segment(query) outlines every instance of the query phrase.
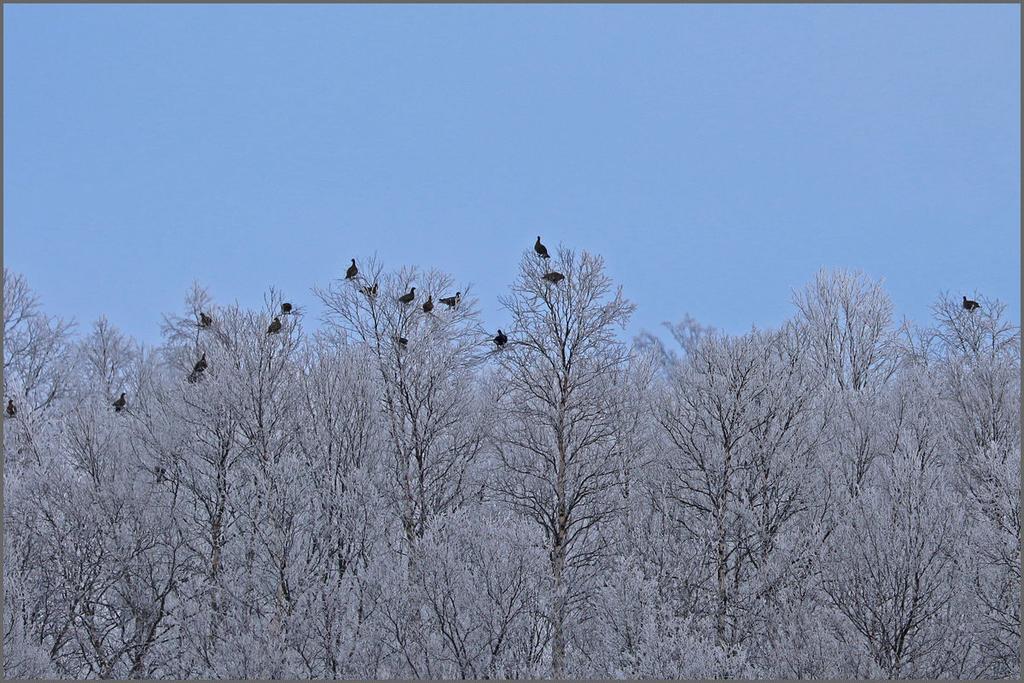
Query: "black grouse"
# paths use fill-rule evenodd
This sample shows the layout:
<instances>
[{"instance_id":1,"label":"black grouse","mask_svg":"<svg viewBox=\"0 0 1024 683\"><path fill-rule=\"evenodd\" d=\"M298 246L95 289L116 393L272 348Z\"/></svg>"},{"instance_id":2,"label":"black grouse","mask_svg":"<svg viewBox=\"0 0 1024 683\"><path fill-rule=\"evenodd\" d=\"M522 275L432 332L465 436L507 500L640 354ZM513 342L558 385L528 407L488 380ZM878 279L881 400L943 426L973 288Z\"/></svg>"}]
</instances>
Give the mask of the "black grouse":
<instances>
[{"instance_id":1,"label":"black grouse","mask_svg":"<svg viewBox=\"0 0 1024 683\"><path fill-rule=\"evenodd\" d=\"M12 399L9 399L6 409L7 415L12 418L16 416L17 409Z\"/></svg>"},{"instance_id":2,"label":"black grouse","mask_svg":"<svg viewBox=\"0 0 1024 683\"><path fill-rule=\"evenodd\" d=\"M549 254L547 248L541 243L540 236L538 236L534 248L537 254L543 258L549 258Z\"/></svg>"},{"instance_id":3,"label":"black grouse","mask_svg":"<svg viewBox=\"0 0 1024 683\"><path fill-rule=\"evenodd\" d=\"M367 286L363 287L360 291L367 296L371 298L376 297L378 289L378 285L379 284L375 283L371 286Z\"/></svg>"},{"instance_id":4,"label":"black grouse","mask_svg":"<svg viewBox=\"0 0 1024 683\"><path fill-rule=\"evenodd\" d=\"M206 360L205 351L200 359L200 360L196 362L192 371L186 380L190 383L196 383L208 365Z\"/></svg>"},{"instance_id":5,"label":"black grouse","mask_svg":"<svg viewBox=\"0 0 1024 683\"><path fill-rule=\"evenodd\" d=\"M213 321L212 317L208 315L204 312L200 312L200 316L199 327L204 328L210 327Z\"/></svg>"},{"instance_id":6,"label":"black grouse","mask_svg":"<svg viewBox=\"0 0 1024 683\"><path fill-rule=\"evenodd\" d=\"M411 287L409 292L405 294L398 298L398 301L404 304L409 304L414 300L415 296L415 287Z\"/></svg>"},{"instance_id":7,"label":"black grouse","mask_svg":"<svg viewBox=\"0 0 1024 683\"><path fill-rule=\"evenodd\" d=\"M499 328L497 334L493 340L497 347L503 347L508 341L508 337Z\"/></svg>"},{"instance_id":8,"label":"black grouse","mask_svg":"<svg viewBox=\"0 0 1024 683\"><path fill-rule=\"evenodd\" d=\"M281 304L281 315L287 315L291 313L293 309L292 303L285 302Z\"/></svg>"},{"instance_id":9,"label":"black grouse","mask_svg":"<svg viewBox=\"0 0 1024 683\"><path fill-rule=\"evenodd\" d=\"M351 261L351 264L348 268L346 272L346 279L353 279L358 275L358 270L354 257Z\"/></svg>"},{"instance_id":10,"label":"black grouse","mask_svg":"<svg viewBox=\"0 0 1024 683\"><path fill-rule=\"evenodd\" d=\"M566 277L558 272L549 272L543 276L542 275L543 279L554 284L558 283Z\"/></svg>"},{"instance_id":11,"label":"black grouse","mask_svg":"<svg viewBox=\"0 0 1024 683\"><path fill-rule=\"evenodd\" d=\"M115 408L115 412L120 412L126 408L127 403L126 398L126 394L123 392L117 400L113 402L113 407Z\"/></svg>"},{"instance_id":12,"label":"black grouse","mask_svg":"<svg viewBox=\"0 0 1024 683\"><path fill-rule=\"evenodd\" d=\"M268 327L267 334L274 334L279 333L282 327L281 320L276 316Z\"/></svg>"},{"instance_id":13,"label":"black grouse","mask_svg":"<svg viewBox=\"0 0 1024 683\"><path fill-rule=\"evenodd\" d=\"M429 313L433 310L434 306L432 299L432 295L429 295L427 301L422 305L422 309L424 313Z\"/></svg>"},{"instance_id":14,"label":"black grouse","mask_svg":"<svg viewBox=\"0 0 1024 683\"><path fill-rule=\"evenodd\" d=\"M455 296L447 297L440 299L440 302L450 308L456 307L459 303L461 299L461 292L457 292Z\"/></svg>"},{"instance_id":15,"label":"black grouse","mask_svg":"<svg viewBox=\"0 0 1024 683\"><path fill-rule=\"evenodd\" d=\"M968 299L964 295L963 298L962 307L966 310L971 311L980 308L980 304L976 301Z\"/></svg>"},{"instance_id":16,"label":"black grouse","mask_svg":"<svg viewBox=\"0 0 1024 683\"><path fill-rule=\"evenodd\" d=\"M402 348L407 347L408 341L408 339L404 337L398 336L396 336L395 340Z\"/></svg>"}]
</instances>

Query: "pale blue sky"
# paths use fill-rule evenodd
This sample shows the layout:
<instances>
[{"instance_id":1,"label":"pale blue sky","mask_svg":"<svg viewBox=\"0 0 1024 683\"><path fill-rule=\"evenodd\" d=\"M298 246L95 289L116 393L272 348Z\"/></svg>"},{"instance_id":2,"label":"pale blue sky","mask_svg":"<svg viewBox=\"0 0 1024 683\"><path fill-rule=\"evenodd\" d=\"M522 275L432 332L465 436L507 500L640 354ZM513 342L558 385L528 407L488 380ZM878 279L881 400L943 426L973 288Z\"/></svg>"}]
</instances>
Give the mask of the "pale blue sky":
<instances>
[{"instance_id":1,"label":"pale blue sky","mask_svg":"<svg viewBox=\"0 0 1024 683\"><path fill-rule=\"evenodd\" d=\"M207 284L218 299L257 306L269 284L317 314L310 287L341 274L351 258L376 253L391 265L438 266L475 285L490 327L508 325L496 302L535 236L604 254L610 272L639 306L630 333L690 314L730 332L777 324L791 314L790 293L822 266L858 267L885 279L898 314L921 320L940 290L999 296L1017 316L1020 304L1020 6L88 6L4 6L4 253L6 266L26 274L50 311L87 323L102 313L141 340L157 342L161 312L177 310L192 279Z\"/></svg>"}]
</instances>

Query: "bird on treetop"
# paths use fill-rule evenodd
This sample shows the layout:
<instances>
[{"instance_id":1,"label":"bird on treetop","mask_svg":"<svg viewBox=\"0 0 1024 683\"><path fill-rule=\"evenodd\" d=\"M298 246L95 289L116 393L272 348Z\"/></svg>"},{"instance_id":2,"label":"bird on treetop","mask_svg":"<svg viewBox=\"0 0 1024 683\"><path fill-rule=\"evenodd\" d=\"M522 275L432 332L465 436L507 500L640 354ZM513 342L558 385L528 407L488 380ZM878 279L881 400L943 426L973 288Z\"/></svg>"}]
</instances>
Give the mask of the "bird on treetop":
<instances>
[{"instance_id":1,"label":"bird on treetop","mask_svg":"<svg viewBox=\"0 0 1024 683\"><path fill-rule=\"evenodd\" d=\"M541 257L546 259L550 257L547 249L541 242L540 236L537 236L537 239L534 248L537 254Z\"/></svg>"},{"instance_id":2,"label":"bird on treetop","mask_svg":"<svg viewBox=\"0 0 1024 683\"><path fill-rule=\"evenodd\" d=\"M448 297L442 298L439 301L450 308L453 308L457 306L461 299L461 292L457 292L456 295Z\"/></svg>"}]
</instances>

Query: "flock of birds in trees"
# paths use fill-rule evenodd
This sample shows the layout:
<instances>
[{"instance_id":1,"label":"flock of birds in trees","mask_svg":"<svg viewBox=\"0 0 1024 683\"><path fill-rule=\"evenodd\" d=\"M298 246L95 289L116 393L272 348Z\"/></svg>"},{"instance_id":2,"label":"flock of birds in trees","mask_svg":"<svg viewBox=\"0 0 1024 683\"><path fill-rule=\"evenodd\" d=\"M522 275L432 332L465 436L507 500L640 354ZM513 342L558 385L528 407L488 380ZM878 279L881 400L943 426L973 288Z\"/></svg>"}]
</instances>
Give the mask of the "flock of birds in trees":
<instances>
[{"instance_id":1,"label":"flock of birds in trees","mask_svg":"<svg viewBox=\"0 0 1024 683\"><path fill-rule=\"evenodd\" d=\"M281 304L280 314L274 317L266 331L267 335L279 334L283 326L281 317L293 313L293 304L286 302ZM198 382L209 365L204 352L187 378L188 383ZM461 303L461 290L453 295L441 298L437 301L450 309L456 308ZM547 282L556 285L566 278L561 272L548 270L541 278ZM397 301L406 306L412 303L416 297L416 286L411 286L409 291L398 297ZM542 259L550 259L549 251L538 236L534 245L534 251ZM361 293L373 300L377 295L379 290L378 282L360 287ZM355 282L360 274L354 257L345 274L346 280ZM508 336L499 328L492 341L499 350L509 342ZM198 327L207 329L213 325L213 318L204 311L200 311ZM425 314L431 314L435 306L432 294L420 307ZM115 410L119 412L125 408L125 397L124 393L114 404ZM396 336L395 341L401 348L406 348L409 341L406 337Z\"/></svg>"},{"instance_id":2,"label":"flock of birds in trees","mask_svg":"<svg viewBox=\"0 0 1024 683\"><path fill-rule=\"evenodd\" d=\"M437 300L450 309L456 308L461 303L461 290L451 296L443 297ZM398 297L397 301L406 306L412 303L416 297L416 287L411 285L409 291ZM533 249L541 259L550 259L550 254L538 235ZM555 271L548 271L541 278L552 284L557 284L566 278L563 273ZM508 343L508 336L499 328L496 336L491 340L499 350ZM372 299L378 295L378 282L361 287L360 292ZM356 261L352 258L351 264L347 269L345 279L354 281L358 277L359 271ZM433 295L428 295L427 300L420 306L425 314L431 314L435 307ZM401 348L406 348L409 341L406 337L396 336L395 341ZM280 323L275 317L276 329L273 322L267 333L275 333L280 330Z\"/></svg>"},{"instance_id":3,"label":"flock of birds in trees","mask_svg":"<svg viewBox=\"0 0 1024 683\"><path fill-rule=\"evenodd\" d=\"M292 314L294 309L291 303L285 302L281 304L280 314L273 319L267 329L266 335L278 334L282 328L281 316ZM204 351L186 380L190 383L198 382L209 365ZM461 291L452 296L440 298L439 302L451 309L456 308L461 300ZM543 280L556 285L565 279L565 275L556 271L548 271L542 276ZM550 259L550 254L538 235L534 247L535 253L542 259ZM499 350L509 342L508 336L499 328L492 341ZM398 302L404 305L411 304L415 299L417 287L411 286L409 292L398 297ZM346 271L345 280L355 281L359 273L354 257ZM962 296L962 309L972 312L982 307L978 302ZM112 403L115 412L121 412L127 408L126 393L122 392L119 398ZM199 328L210 328L213 324L213 317L202 311L199 314ZM372 299L376 297L378 292L378 283L361 287L360 292ZM16 418L17 408L13 399L9 399L6 409L7 418ZM424 313L429 314L434 310L433 295L428 295L428 300L421 305ZM394 339L400 347L406 348L409 340L399 336Z\"/></svg>"}]
</instances>

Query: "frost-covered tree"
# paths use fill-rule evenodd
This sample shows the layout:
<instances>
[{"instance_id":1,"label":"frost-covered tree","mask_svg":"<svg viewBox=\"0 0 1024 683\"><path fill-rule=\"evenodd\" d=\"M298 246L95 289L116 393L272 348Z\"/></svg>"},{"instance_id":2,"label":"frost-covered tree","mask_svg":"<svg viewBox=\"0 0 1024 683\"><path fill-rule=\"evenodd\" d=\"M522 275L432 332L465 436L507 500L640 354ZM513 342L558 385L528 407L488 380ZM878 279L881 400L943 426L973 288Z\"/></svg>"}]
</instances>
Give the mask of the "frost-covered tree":
<instances>
[{"instance_id":1,"label":"frost-covered tree","mask_svg":"<svg viewBox=\"0 0 1024 683\"><path fill-rule=\"evenodd\" d=\"M69 324L46 315L24 278L5 271L5 394L17 410L4 418L3 664L6 677L107 678L884 678L1016 678L1020 672L1020 331L998 300L975 296L982 308L967 312L956 297L939 296L930 322L895 324L882 285L858 273L823 271L795 297L795 317L776 328L729 336L688 319L669 327L678 350L647 334L627 344L622 329L633 309L595 255L560 248L547 260L529 252L503 303L508 343L497 347L469 287L438 271L360 263L360 275L317 290L327 311L317 331L300 304L285 313L273 288L259 307L219 304L197 283L186 294L182 310L164 314L161 343L145 348L102 317L77 336ZM128 408L117 411L111 403L124 392Z\"/></svg>"},{"instance_id":2,"label":"frost-covered tree","mask_svg":"<svg viewBox=\"0 0 1024 683\"><path fill-rule=\"evenodd\" d=\"M692 544L702 548L708 579L706 593L699 602L712 614L717 640L728 650L756 635L755 625L766 617L763 611L771 607L773 593L778 587L778 551L788 549L783 540L799 515L808 509L812 495L809 484L820 434L813 409L814 384L801 359L798 334L785 331L777 334L753 333L737 338L711 337L700 343L672 378L659 419L667 437L665 496L679 509L672 517Z\"/></svg>"},{"instance_id":3,"label":"frost-covered tree","mask_svg":"<svg viewBox=\"0 0 1024 683\"><path fill-rule=\"evenodd\" d=\"M809 354L823 379L843 389L859 390L870 385L884 383L892 373L894 367L892 350L894 333L891 328L892 304L879 281L873 281L860 271L822 270L816 274L813 282L794 294L794 302L812 340Z\"/></svg>"},{"instance_id":4,"label":"frost-covered tree","mask_svg":"<svg viewBox=\"0 0 1024 683\"><path fill-rule=\"evenodd\" d=\"M981 298L982 309L968 312L956 301L943 294L933 307L937 325L931 333L937 338L935 371L944 410L935 417L943 426L959 476L954 480L972 520L969 557L974 558L973 575L969 589L975 597L981 675L996 677L1019 676L1020 667L1020 453L1020 329L1005 319L1005 305L995 299Z\"/></svg>"},{"instance_id":5,"label":"frost-covered tree","mask_svg":"<svg viewBox=\"0 0 1024 683\"><path fill-rule=\"evenodd\" d=\"M937 463L930 462L927 444L914 444L915 453L897 452L888 462L876 486L861 494L853 503L846 518L831 538L821 588L836 609L850 621L858 645L863 645L870 654L874 669L849 672L862 675L876 671L886 678L937 678L964 673L955 668L955 658L963 654L964 643L958 639L965 606L960 600L963 529L963 512L948 502L951 494Z\"/></svg>"},{"instance_id":6,"label":"frost-covered tree","mask_svg":"<svg viewBox=\"0 0 1024 683\"><path fill-rule=\"evenodd\" d=\"M502 470L494 486L500 498L542 528L548 553L550 589L551 676L565 678L569 632L586 608L607 544L601 535L601 526L623 506L614 485L626 456L625 426L614 419L618 405L626 398L624 373L628 366L628 349L616 336L634 309L605 273L601 257L562 248L550 264L529 254L522 257L519 275L502 304L512 319L508 345L495 353L504 380L499 405L503 417L496 443ZM549 266L566 275L563 281L553 284L543 278Z\"/></svg>"},{"instance_id":7,"label":"frost-covered tree","mask_svg":"<svg viewBox=\"0 0 1024 683\"><path fill-rule=\"evenodd\" d=\"M481 450L485 427L474 390L473 369L479 364L484 337L478 321L477 303L465 285L459 288L450 276L435 270L423 272L413 267L385 273L382 265L371 260L357 278L338 280L317 291L327 310L326 325L340 343L359 344L375 367L380 387L378 398L390 455L391 479L388 494L401 520L409 544L422 535L431 516L456 509L468 494L472 464ZM440 299L454 295L457 288L461 290L457 306L441 305ZM404 304L399 299L415 286L417 293L412 301ZM435 306L427 313L422 306L429 298Z\"/></svg>"},{"instance_id":8,"label":"frost-covered tree","mask_svg":"<svg viewBox=\"0 0 1024 683\"><path fill-rule=\"evenodd\" d=\"M66 384L69 379L69 346L72 323L43 314L38 298L29 286L24 276L12 272L4 268L4 330L4 376L5 396L15 400L23 414L47 408L65 396Z\"/></svg>"}]
</instances>

